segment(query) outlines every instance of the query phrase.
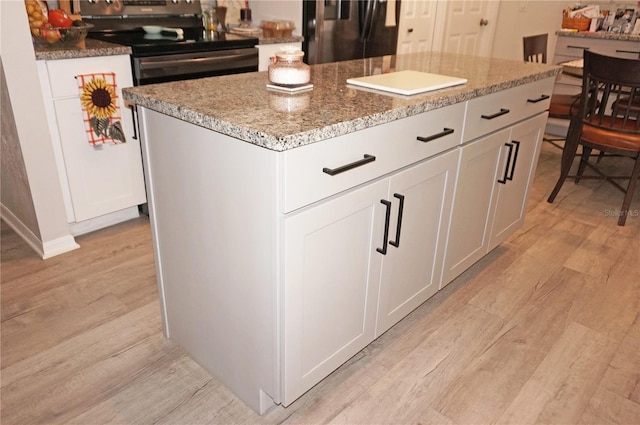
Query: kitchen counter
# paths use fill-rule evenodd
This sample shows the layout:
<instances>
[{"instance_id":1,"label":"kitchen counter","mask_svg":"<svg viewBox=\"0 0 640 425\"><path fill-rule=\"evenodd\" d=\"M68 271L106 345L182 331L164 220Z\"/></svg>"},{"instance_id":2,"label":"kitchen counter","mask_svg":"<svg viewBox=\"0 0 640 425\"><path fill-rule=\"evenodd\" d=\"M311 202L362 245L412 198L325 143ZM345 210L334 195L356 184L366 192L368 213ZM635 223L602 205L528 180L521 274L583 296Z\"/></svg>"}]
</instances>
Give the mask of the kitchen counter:
<instances>
[{"instance_id":1,"label":"kitchen counter","mask_svg":"<svg viewBox=\"0 0 640 425\"><path fill-rule=\"evenodd\" d=\"M601 39L609 40L632 41L640 42L640 35L636 34L621 34L610 32L603 31L597 32L584 32L562 31L556 31L556 35L564 37L586 38Z\"/></svg>"},{"instance_id":2,"label":"kitchen counter","mask_svg":"<svg viewBox=\"0 0 640 425\"><path fill-rule=\"evenodd\" d=\"M127 88L122 97L136 103L156 262L164 334L185 349L205 369L259 414L276 404L289 405L523 226L526 204L538 157L552 89L560 66L436 53L423 53L315 65L311 67L313 90L291 95L266 90L267 73L260 72ZM376 72L409 69L468 78L467 85L406 97L347 86L346 79Z\"/></svg>"},{"instance_id":3,"label":"kitchen counter","mask_svg":"<svg viewBox=\"0 0 640 425\"><path fill-rule=\"evenodd\" d=\"M35 51L36 60L51 60L81 58L120 55L130 55L131 51L130 47L87 38L81 46L75 47L34 47Z\"/></svg>"},{"instance_id":4,"label":"kitchen counter","mask_svg":"<svg viewBox=\"0 0 640 425\"><path fill-rule=\"evenodd\" d=\"M34 47L35 51L36 60L52 60L91 57L118 55L124 54L131 55L131 48L127 46L87 38L84 43L77 47L42 47L38 46ZM284 43L296 43L304 41L302 36L294 36L286 38L259 38L259 44L264 45Z\"/></svg>"},{"instance_id":5,"label":"kitchen counter","mask_svg":"<svg viewBox=\"0 0 640 425\"><path fill-rule=\"evenodd\" d=\"M282 151L343 135L475 98L553 76L561 72L561 67L543 64L525 63L508 60L427 52L383 58L373 58L340 62L312 66L311 76L312 90L302 93L290 94L266 89L267 73L261 72L208 78L128 88L122 91L125 99L150 109L274 151ZM348 86L345 81L350 78L403 69L408 69L467 78L469 83L460 86L407 97L382 93Z\"/></svg>"}]
</instances>

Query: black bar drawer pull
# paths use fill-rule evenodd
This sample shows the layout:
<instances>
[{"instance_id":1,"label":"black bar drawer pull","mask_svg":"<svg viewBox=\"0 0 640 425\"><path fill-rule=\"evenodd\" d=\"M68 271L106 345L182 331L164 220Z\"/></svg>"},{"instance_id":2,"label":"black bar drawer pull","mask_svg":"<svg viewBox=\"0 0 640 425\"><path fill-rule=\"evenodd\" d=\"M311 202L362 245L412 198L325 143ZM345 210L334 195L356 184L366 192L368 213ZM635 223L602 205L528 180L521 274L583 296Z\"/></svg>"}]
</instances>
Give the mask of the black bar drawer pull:
<instances>
[{"instance_id":1,"label":"black bar drawer pull","mask_svg":"<svg viewBox=\"0 0 640 425\"><path fill-rule=\"evenodd\" d=\"M490 115L481 115L481 118L490 120L509 113L511 111L508 109L501 108L500 111L494 114Z\"/></svg>"},{"instance_id":2,"label":"black bar drawer pull","mask_svg":"<svg viewBox=\"0 0 640 425\"><path fill-rule=\"evenodd\" d=\"M377 252L382 253L380 254L386 255L387 251L389 235L389 227L391 208L391 202L383 199L382 198L381 203L385 205L386 209L385 222L384 232L383 247L381 248L376 248Z\"/></svg>"},{"instance_id":3,"label":"black bar drawer pull","mask_svg":"<svg viewBox=\"0 0 640 425\"><path fill-rule=\"evenodd\" d=\"M133 105L128 105L131 111L132 118L133 134L132 139L137 140L137 127L135 110L135 106Z\"/></svg>"},{"instance_id":4,"label":"black bar drawer pull","mask_svg":"<svg viewBox=\"0 0 640 425\"><path fill-rule=\"evenodd\" d=\"M390 241L389 244L395 247L399 247L401 230L402 220L403 214L404 202L405 196L397 193L393 193L395 198L399 199L398 217L397 224L395 241Z\"/></svg>"},{"instance_id":5,"label":"black bar drawer pull","mask_svg":"<svg viewBox=\"0 0 640 425\"><path fill-rule=\"evenodd\" d=\"M577 46L569 45L566 47L571 48L578 49L589 50L589 47Z\"/></svg>"},{"instance_id":6,"label":"black bar drawer pull","mask_svg":"<svg viewBox=\"0 0 640 425\"><path fill-rule=\"evenodd\" d=\"M512 141L513 144L515 144L515 150L513 154L512 166L511 169L509 177L507 177L507 180L513 180L519 150L520 142L518 141Z\"/></svg>"},{"instance_id":7,"label":"black bar drawer pull","mask_svg":"<svg viewBox=\"0 0 640 425\"><path fill-rule=\"evenodd\" d=\"M352 169L366 164L375 161L376 157L368 154L364 154L364 159L360 160L335 168L331 169L327 167L323 168L323 172L332 176L336 175L341 173Z\"/></svg>"},{"instance_id":8,"label":"black bar drawer pull","mask_svg":"<svg viewBox=\"0 0 640 425\"><path fill-rule=\"evenodd\" d=\"M506 182L508 179L508 175L511 163L511 158L513 150L513 144L509 143L505 143L505 144L509 149L507 158L507 162L504 170L504 174L503 178L498 180L498 182L502 184L506 184Z\"/></svg>"},{"instance_id":9,"label":"black bar drawer pull","mask_svg":"<svg viewBox=\"0 0 640 425\"><path fill-rule=\"evenodd\" d=\"M442 132L434 134L430 136L424 137L418 136L417 139L418 140L422 142L428 142L448 135L454 133L454 129L446 128L444 128Z\"/></svg>"},{"instance_id":10,"label":"black bar drawer pull","mask_svg":"<svg viewBox=\"0 0 640 425\"><path fill-rule=\"evenodd\" d=\"M540 98L534 99L527 99L527 102L530 103L537 103L544 100L548 99L551 97L548 95L544 95L544 94L539 97Z\"/></svg>"}]
</instances>

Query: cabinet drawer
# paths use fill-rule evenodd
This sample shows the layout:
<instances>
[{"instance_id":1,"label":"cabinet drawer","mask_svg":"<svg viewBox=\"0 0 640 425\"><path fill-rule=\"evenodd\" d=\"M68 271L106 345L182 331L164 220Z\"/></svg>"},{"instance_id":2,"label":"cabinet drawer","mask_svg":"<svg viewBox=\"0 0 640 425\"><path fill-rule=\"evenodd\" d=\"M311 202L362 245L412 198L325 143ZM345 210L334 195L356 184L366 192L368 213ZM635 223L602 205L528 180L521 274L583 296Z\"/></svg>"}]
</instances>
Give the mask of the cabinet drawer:
<instances>
[{"instance_id":1,"label":"cabinet drawer","mask_svg":"<svg viewBox=\"0 0 640 425\"><path fill-rule=\"evenodd\" d=\"M281 176L284 186L281 196L280 209L284 214L386 174L459 145L461 140L464 117L464 103L460 103L335 138L283 152L280 167ZM360 161L366 162L341 173L340 168ZM337 174L328 174L337 169ZM416 138L422 137L425 141L421 141ZM366 159L365 155L375 157Z\"/></svg>"},{"instance_id":2,"label":"cabinet drawer","mask_svg":"<svg viewBox=\"0 0 640 425\"><path fill-rule=\"evenodd\" d=\"M579 58L583 57L583 51L587 49L593 52L611 56L634 59L640 58L640 42L621 40L611 40L587 38L569 37L559 37L555 50L555 56L566 56L574 58Z\"/></svg>"},{"instance_id":3,"label":"cabinet drawer","mask_svg":"<svg viewBox=\"0 0 640 425\"><path fill-rule=\"evenodd\" d=\"M80 74L103 73L115 72L117 80L118 89L133 86L129 55L118 55L116 56L94 57L88 58L55 60L47 61L47 67L51 89L51 94L53 98L73 96L78 96L78 83L75 77ZM118 90L118 96L120 96L120 90Z\"/></svg>"},{"instance_id":4,"label":"cabinet drawer","mask_svg":"<svg viewBox=\"0 0 640 425\"><path fill-rule=\"evenodd\" d=\"M463 141L466 142L510 125L521 120L547 110L549 106L555 79L551 77L546 79L534 82L474 99L468 102Z\"/></svg>"}]
</instances>

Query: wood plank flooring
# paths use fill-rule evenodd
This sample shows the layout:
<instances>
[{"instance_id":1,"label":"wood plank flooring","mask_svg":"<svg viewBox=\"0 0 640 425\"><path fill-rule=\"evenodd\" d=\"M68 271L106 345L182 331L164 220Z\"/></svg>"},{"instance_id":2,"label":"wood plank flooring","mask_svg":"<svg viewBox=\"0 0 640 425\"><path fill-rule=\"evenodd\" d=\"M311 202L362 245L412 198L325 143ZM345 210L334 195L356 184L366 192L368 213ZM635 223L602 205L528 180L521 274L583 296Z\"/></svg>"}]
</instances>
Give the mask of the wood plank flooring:
<instances>
[{"instance_id":1,"label":"wood plank flooring","mask_svg":"<svg viewBox=\"0 0 640 425\"><path fill-rule=\"evenodd\" d=\"M178 346L163 337L148 219L141 218L77 238L81 249L43 261L3 223L1 227L1 424L6 425L41 424L440 424L640 424L640 216L640 192L636 194L626 226L620 228L614 215L622 203L622 194L601 180L583 180L578 186L568 180L553 205L545 202L558 174L560 150L544 142L524 228L287 408L277 407L259 417L210 376ZM622 158L604 158L605 167L631 167L631 162Z\"/></svg>"}]
</instances>

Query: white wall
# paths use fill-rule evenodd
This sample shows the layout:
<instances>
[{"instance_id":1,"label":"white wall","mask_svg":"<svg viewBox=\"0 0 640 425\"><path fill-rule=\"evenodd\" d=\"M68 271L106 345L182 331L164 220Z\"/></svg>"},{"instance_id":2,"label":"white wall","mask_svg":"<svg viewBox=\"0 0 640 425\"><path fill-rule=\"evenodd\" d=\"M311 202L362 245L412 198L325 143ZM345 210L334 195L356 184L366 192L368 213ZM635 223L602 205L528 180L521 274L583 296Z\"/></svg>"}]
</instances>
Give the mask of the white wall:
<instances>
[{"instance_id":1,"label":"white wall","mask_svg":"<svg viewBox=\"0 0 640 425\"><path fill-rule=\"evenodd\" d=\"M0 52L12 111L31 196L32 206L18 205L2 207L3 218L9 224L44 258L64 252L78 247L69 231L52 145L51 136L48 129L41 90L36 67L35 55L31 39L24 2L20 1L0 1ZM35 211L38 229L33 229L32 221L24 216L24 211Z\"/></svg>"}]
</instances>

